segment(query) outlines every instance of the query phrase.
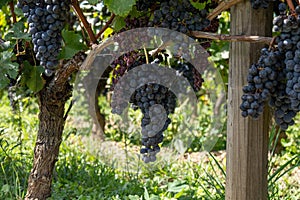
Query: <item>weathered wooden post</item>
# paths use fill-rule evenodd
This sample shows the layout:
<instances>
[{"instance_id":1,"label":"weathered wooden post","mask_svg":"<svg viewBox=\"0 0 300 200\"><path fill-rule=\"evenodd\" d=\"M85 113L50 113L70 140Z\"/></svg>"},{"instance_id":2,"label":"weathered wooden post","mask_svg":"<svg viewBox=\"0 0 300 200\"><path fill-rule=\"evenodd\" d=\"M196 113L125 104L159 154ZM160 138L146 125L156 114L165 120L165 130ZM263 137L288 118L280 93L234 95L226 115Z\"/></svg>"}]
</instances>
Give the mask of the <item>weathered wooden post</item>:
<instances>
[{"instance_id":1,"label":"weathered wooden post","mask_svg":"<svg viewBox=\"0 0 300 200\"><path fill-rule=\"evenodd\" d=\"M227 150L227 169L226 192L226 200L256 200L267 199L267 172L268 136L270 116L268 111L265 111L264 115L257 120L253 120L249 118L242 118L239 108L241 102L242 88L247 82L247 75L249 66L259 57L260 50L264 44L252 44L245 42L232 42L230 48L230 61L228 95ZM245 0L231 8L231 35L250 35L271 36L272 20L272 8L266 9L253 10L249 0Z\"/></svg>"}]
</instances>

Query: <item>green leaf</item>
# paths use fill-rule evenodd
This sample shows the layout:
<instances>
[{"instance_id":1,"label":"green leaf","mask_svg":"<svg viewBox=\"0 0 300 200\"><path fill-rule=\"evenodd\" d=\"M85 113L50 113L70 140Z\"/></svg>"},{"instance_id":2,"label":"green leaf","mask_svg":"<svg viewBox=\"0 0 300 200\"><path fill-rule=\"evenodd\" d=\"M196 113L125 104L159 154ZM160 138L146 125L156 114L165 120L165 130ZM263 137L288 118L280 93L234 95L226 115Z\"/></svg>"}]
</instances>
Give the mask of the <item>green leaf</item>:
<instances>
[{"instance_id":1,"label":"green leaf","mask_svg":"<svg viewBox=\"0 0 300 200\"><path fill-rule=\"evenodd\" d=\"M105 5L107 5L110 11L117 15L124 17L132 10L133 5L135 5L136 1L137 0L104 0Z\"/></svg>"},{"instance_id":2,"label":"green leaf","mask_svg":"<svg viewBox=\"0 0 300 200\"><path fill-rule=\"evenodd\" d=\"M9 83L9 77L14 79L17 77L18 73L18 64L11 61L11 58L14 54L12 52L8 51L3 51L5 52L0 52L0 90L5 88Z\"/></svg>"},{"instance_id":3,"label":"green leaf","mask_svg":"<svg viewBox=\"0 0 300 200\"><path fill-rule=\"evenodd\" d=\"M137 18L141 16L146 15L142 12L138 11L136 7L133 7L129 14L131 18L132 17L136 17Z\"/></svg>"},{"instance_id":4,"label":"green leaf","mask_svg":"<svg viewBox=\"0 0 300 200\"><path fill-rule=\"evenodd\" d=\"M0 90L5 89L3 88L7 87L10 82L10 81L5 75L1 75L0 78Z\"/></svg>"},{"instance_id":5,"label":"green leaf","mask_svg":"<svg viewBox=\"0 0 300 200\"><path fill-rule=\"evenodd\" d=\"M93 4L94 5L98 3L100 1L96 0L88 0L89 4Z\"/></svg>"},{"instance_id":6,"label":"green leaf","mask_svg":"<svg viewBox=\"0 0 300 200\"><path fill-rule=\"evenodd\" d=\"M6 193L8 193L10 190L10 185L6 184L2 186L1 191L1 192Z\"/></svg>"},{"instance_id":7,"label":"green leaf","mask_svg":"<svg viewBox=\"0 0 300 200\"><path fill-rule=\"evenodd\" d=\"M136 195L132 196L134 195L130 195L128 196L129 200L140 200L139 196Z\"/></svg>"},{"instance_id":8,"label":"green leaf","mask_svg":"<svg viewBox=\"0 0 300 200\"><path fill-rule=\"evenodd\" d=\"M75 33L74 31L63 30L62 32L62 36L64 41L64 46L61 51L59 57L61 59L69 59L73 57L78 51L85 50L87 49L86 45L84 45L83 40L80 34Z\"/></svg>"},{"instance_id":9,"label":"green leaf","mask_svg":"<svg viewBox=\"0 0 300 200\"><path fill-rule=\"evenodd\" d=\"M0 3L0 8L1 8L6 5L8 4L8 2L12 1L10 0L1 0Z\"/></svg>"},{"instance_id":10,"label":"green leaf","mask_svg":"<svg viewBox=\"0 0 300 200\"><path fill-rule=\"evenodd\" d=\"M28 88L34 92L37 92L41 90L44 86L45 82L42 78L41 75L44 71L44 68L40 66L33 66L31 65L27 62L25 62L24 65L24 71L22 75L23 80Z\"/></svg>"},{"instance_id":11,"label":"green leaf","mask_svg":"<svg viewBox=\"0 0 300 200\"><path fill-rule=\"evenodd\" d=\"M194 7L199 10L203 10L207 4L211 3L211 0L209 0L205 2L200 2L192 0L190 0L190 2L193 6Z\"/></svg>"},{"instance_id":12,"label":"green leaf","mask_svg":"<svg viewBox=\"0 0 300 200\"><path fill-rule=\"evenodd\" d=\"M120 16L116 16L114 20L112 25L115 31L117 32L121 30L121 29L125 27L126 24L124 19L126 18Z\"/></svg>"},{"instance_id":13,"label":"green leaf","mask_svg":"<svg viewBox=\"0 0 300 200\"><path fill-rule=\"evenodd\" d=\"M144 187L144 196L145 200L149 200L150 199L148 191L146 187Z\"/></svg>"},{"instance_id":14,"label":"green leaf","mask_svg":"<svg viewBox=\"0 0 300 200\"><path fill-rule=\"evenodd\" d=\"M12 50L14 46L12 44L10 41L6 41L0 44L0 51L2 52L3 51Z\"/></svg>"},{"instance_id":15,"label":"green leaf","mask_svg":"<svg viewBox=\"0 0 300 200\"><path fill-rule=\"evenodd\" d=\"M111 36L114 31L112 28L108 27L103 33L102 35L103 39L105 39Z\"/></svg>"},{"instance_id":16,"label":"green leaf","mask_svg":"<svg viewBox=\"0 0 300 200\"><path fill-rule=\"evenodd\" d=\"M24 23L20 21L20 22L15 23L11 29L9 30L8 31L6 35L4 37L5 40L14 40L19 39L30 40L31 38L29 33L25 33L24 29L25 29Z\"/></svg>"},{"instance_id":17,"label":"green leaf","mask_svg":"<svg viewBox=\"0 0 300 200\"><path fill-rule=\"evenodd\" d=\"M168 192L172 192L176 193L180 192L188 187L188 185L187 184L183 184L186 182L179 181L175 181L168 184Z\"/></svg>"},{"instance_id":18,"label":"green leaf","mask_svg":"<svg viewBox=\"0 0 300 200\"><path fill-rule=\"evenodd\" d=\"M114 19L112 26L117 33L119 31L126 26L125 17L119 16L117 15ZM131 11L130 11L128 15L130 15L130 17L134 18L134 17L138 18L139 17L143 14L145 14L140 12L134 7L133 7Z\"/></svg>"}]
</instances>

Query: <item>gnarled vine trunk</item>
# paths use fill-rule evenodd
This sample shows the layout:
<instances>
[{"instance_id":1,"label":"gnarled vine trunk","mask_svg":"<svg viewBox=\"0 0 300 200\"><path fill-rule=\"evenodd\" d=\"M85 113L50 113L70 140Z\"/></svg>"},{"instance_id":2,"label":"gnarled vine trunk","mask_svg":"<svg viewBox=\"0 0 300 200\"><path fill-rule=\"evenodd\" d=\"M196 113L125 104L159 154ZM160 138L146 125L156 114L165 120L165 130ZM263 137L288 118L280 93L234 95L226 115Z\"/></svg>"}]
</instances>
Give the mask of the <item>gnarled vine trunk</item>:
<instances>
[{"instance_id":1,"label":"gnarled vine trunk","mask_svg":"<svg viewBox=\"0 0 300 200\"><path fill-rule=\"evenodd\" d=\"M39 107L40 111L39 116L39 128L34 151L34 158L33 167L29 175L27 193L25 199L45 199L51 195L51 186L54 166L58 158L59 148L62 141L62 135L66 119L65 112L65 105L67 101L71 96L72 88L68 81L68 77L79 68L80 64L84 58L81 54L77 54L73 59L57 71L55 76L52 80L48 81L45 87L38 93Z\"/></svg>"}]
</instances>

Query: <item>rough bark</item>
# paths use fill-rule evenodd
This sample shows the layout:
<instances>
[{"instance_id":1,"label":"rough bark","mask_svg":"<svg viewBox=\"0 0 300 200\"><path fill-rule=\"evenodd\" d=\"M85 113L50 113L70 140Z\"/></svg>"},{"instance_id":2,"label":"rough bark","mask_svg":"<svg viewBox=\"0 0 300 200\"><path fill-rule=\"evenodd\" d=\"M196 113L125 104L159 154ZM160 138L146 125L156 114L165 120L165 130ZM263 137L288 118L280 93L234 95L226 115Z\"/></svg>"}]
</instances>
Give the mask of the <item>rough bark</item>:
<instances>
[{"instance_id":1,"label":"rough bark","mask_svg":"<svg viewBox=\"0 0 300 200\"><path fill-rule=\"evenodd\" d=\"M34 158L33 167L29 175L27 193L25 199L37 199L41 200L51 196L51 186L53 174L53 170L59 154L59 149L62 139L62 135L66 118L66 116L64 116L65 104L71 96L72 88L68 81L68 79L72 73L79 69L80 64L85 57L79 53L69 62L59 69L57 71L54 77L50 80L48 80L44 88L37 94L40 112L39 115L39 128L36 142L34 150Z\"/></svg>"},{"instance_id":2,"label":"rough bark","mask_svg":"<svg viewBox=\"0 0 300 200\"><path fill-rule=\"evenodd\" d=\"M257 121L250 118L242 118L239 108L241 102L242 88L247 82L248 69L251 64L256 61L259 56L260 50L263 46L262 44L253 44L242 42L231 43L230 50L230 64L228 90L228 110L227 133L227 161L226 174L227 178L226 183L226 200L256 200L267 199L267 171L268 139L270 116L267 108L263 114ZM272 23L272 8L256 10L252 9L249 1L244 1L231 8L231 34L236 35L251 35L270 36Z\"/></svg>"}]
</instances>

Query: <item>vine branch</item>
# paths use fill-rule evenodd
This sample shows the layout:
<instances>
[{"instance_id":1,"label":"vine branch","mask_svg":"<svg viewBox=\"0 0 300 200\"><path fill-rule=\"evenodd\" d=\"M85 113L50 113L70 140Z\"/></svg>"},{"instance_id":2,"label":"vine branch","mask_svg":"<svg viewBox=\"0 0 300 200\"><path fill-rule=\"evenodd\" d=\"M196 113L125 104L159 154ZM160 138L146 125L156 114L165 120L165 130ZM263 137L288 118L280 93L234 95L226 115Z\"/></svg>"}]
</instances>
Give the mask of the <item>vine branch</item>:
<instances>
[{"instance_id":1,"label":"vine branch","mask_svg":"<svg viewBox=\"0 0 300 200\"><path fill-rule=\"evenodd\" d=\"M64 85L68 80L68 79L71 75L73 73L79 70L79 69L86 57L85 53L84 53L80 51L81 52L79 52L73 56L74 57L70 60L56 71L55 77L52 81L50 85L54 87L58 86L59 85Z\"/></svg>"},{"instance_id":2,"label":"vine branch","mask_svg":"<svg viewBox=\"0 0 300 200\"><path fill-rule=\"evenodd\" d=\"M261 43L265 43L269 45L271 42L273 38L271 37L256 36L240 35L236 35L218 34L213 33L198 31L192 31L190 35L196 38L203 38L207 39L218 40L234 42L242 42Z\"/></svg>"},{"instance_id":3,"label":"vine branch","mask_svg":"<svg viewBox=\"0 0 300 200\"><path fill-rule=\"evenodd\" d=\"M16 15L14 11L14 3L15 2L11 1L9 3L10 10L12 15L13 21L13 23L16 23L17 22Z\"/></svg>"},{"instance_id":4,"label":"vine branch","mask_svg":"<svg viewBox=\"0 0 300 200\"><path fill-rule=\"evenodd\" d=\"M295 8L292 0L286 0L289 7L292 13L295 11Z\"/></svg>"},{"instance_id":5,"label":"vine branch","mask_svg":"<svg viewBox=\"0 0 300 200\"><path fill-rule=\"evenodd\" d=\"M106 23L104 26L99 32L96 36L96 40L97 38L98 40L103 33L109 26L111 24L115 17L115 14L113 13L110 18Z\"/></svg>"},{"instance_id":6,"label":"vine branch","mask_svg":"<svg viewBox=\"0 0 300 200\"><path fill-rule=\"evenodd\" d=\"M72 0L71 2L72 6L74 9L76 14L80 20L83 24L84 27L86 31L87 32L92 44L97 44L97 40L95 36L93 31L92 31L91 27L83 13L79 5L79 4L78 0Z\"/></svg>"},{"instance_id":7,"label":"vine branch","mask_svg":"<svg viewBox=\"0 0 300 200\"><path fill-rule=\"evenodd\" d=\"M242 0L225 0L221 2L212 12L208 14L207 19L212 20L216 17L222 12L237 4L241 2Z\"/></svg>"}]
</instances>

